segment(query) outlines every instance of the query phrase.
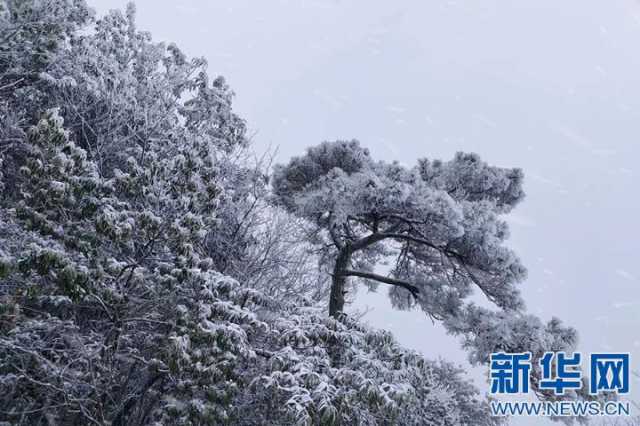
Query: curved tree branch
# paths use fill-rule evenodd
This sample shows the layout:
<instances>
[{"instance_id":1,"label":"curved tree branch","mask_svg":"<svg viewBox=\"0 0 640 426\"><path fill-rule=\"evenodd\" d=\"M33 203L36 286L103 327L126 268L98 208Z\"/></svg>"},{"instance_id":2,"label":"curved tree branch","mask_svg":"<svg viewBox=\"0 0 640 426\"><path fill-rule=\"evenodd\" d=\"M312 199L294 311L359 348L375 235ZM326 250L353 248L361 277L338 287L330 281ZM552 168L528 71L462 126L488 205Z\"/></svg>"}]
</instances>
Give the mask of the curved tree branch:
<instances>
[{"instance_id":1,"label":"curved tree branch","mask_svg":"<svg viewBox=\"0 0 640 426\"><path fill-rule=\"evenodd\" d=\"M389 277L367 272L360 271L356 271L347 269L341 275L348 276L355 276L384 283L387 284L401 287L409 291L416 299L418 298L419 290L416 286L408 282L401 280Z\"/></svg>"}]
</instances>

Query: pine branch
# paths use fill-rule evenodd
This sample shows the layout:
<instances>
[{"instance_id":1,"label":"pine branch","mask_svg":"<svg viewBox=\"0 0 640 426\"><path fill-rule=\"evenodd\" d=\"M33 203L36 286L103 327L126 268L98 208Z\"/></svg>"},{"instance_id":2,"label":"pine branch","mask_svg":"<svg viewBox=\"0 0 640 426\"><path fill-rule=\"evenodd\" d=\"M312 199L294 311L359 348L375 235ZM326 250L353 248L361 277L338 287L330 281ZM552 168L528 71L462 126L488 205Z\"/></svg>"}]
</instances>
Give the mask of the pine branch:
<instances>
[{"instance_id":1,"label":"pine branch","mask_svg":"<svg viewBox=\"0 0 640 426\"><path fill-rule=\"evenodd\" d=\"M384 283L387 284L401 287L407 290L417 299L419 291L418 287L408 282L401 280L389 277L367 272L350 270L345 270L342 275L349 276L355 276Z\"/></svg>"}]
</instances>

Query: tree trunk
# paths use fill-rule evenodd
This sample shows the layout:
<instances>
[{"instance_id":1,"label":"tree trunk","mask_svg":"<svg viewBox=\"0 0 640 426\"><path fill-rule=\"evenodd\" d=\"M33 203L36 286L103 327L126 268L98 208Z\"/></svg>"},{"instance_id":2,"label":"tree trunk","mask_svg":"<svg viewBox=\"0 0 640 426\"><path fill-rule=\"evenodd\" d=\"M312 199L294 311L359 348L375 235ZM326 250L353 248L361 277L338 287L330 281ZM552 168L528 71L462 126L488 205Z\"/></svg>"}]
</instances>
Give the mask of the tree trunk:
<instances>
[{"instance_id":1,"label":"tree trunk","mask_svg":"<svg viewBox=\"0 0 640 426\"><path fill-rule=\"evenodd\" d=\"M344 272L348 269L352 253L351 247L347 246L340 250L333 271L331 291L330 295L329 312L330 316L337 318L339 314L343 312L345 301L345 288L347 277Z\"/></svg>"}]
</instances>

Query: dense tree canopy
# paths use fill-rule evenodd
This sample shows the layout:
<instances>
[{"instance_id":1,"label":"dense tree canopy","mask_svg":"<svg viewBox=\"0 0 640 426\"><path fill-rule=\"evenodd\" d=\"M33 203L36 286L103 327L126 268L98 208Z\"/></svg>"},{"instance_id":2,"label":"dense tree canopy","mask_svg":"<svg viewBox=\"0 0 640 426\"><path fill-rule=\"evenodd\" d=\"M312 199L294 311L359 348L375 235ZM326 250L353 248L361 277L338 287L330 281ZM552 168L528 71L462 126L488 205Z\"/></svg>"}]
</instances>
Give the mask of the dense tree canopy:
<instances>
[{"instance_id":1,"label":"dense tree canopy","mask_svg":"<svg viewBox=\"0 0 640 426\"><path fill-rule=\"evenodd\" d=\"M245 123L232 111L232 92L221 77L209 78L205 60L188 58L176 46L157 43L136 28L133 6L97 19L82 0L0 0L0 353L0 422L23 425L58 424L140 425L145 424L324 424L489 425L501 422L489 416L485 400L456 367L444 362L433 362L399 346L388 332L372 330L350 318L329 318L318 305L326 293L325 256L314 253L316 240L301 240L315 226L269 204L264 167L251 161Z\"/></svg>"},{"instance_id":2,"label":"dense tree canopy","mask_svg":"<svg viewBox=\"0 0 640 426\"><path fill-rule=\"evenodd\" d=\"M324 142L274 170L269 187L269 161L252 153L245 122L232 110L233 93L222 77L210 77L205 59L187 57L176 45L157 42L136 27L134 6L97 18L83 0L0 0L0 423L25 425L60 424L409 425L496 425L503 419L491 417L484 398L456 366L402 348L387 331L373 330L345 314L345 305L359 283L388 286L392 304L401 309L418 308L460 337L474 363L486 365L491 352L532 352L537 359L546 351L572 351L577 334L555 318L546 323L527 313L517 287L527 271L507 244L508 230L504 217L523 199L521 171L490 166L474 154L460 153L448 162L421 159L412 167L376 161L357 141ZM475 288L493 305L492 310L469 301ZM571 390L563 399L588 398ZM532 384L541 399L555 397L538 389Z\"/></svg>"}]
</instances>

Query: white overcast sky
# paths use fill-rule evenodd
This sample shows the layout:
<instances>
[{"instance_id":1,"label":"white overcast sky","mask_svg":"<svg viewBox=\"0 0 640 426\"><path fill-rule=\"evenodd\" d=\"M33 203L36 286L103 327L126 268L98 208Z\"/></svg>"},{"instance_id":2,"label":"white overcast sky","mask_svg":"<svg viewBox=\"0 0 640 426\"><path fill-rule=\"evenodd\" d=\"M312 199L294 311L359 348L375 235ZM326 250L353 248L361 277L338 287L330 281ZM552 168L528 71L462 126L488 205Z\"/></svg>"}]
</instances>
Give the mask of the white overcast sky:
<instances>
[{"instance_id":1,"label":"white overcast sky","mask_svg":"<svg viewBox=\"0 0 640 426\"><path fill-rule=\"evenodd\" d=\"M580 330L580 351L629 351L634 369L640 369L640 179L640 3L635 0L456 0L389 1L303 0L187 0L175 1L141 0L137 2L139 28L151 31L156 39L174 42L189 54L208 58L210 74L223 74L236 92L235 110L248 121L257 151L278 146L280 163L325 139L358 138L377 158L412 164L418 156L447 159L459 150L476 152L492 164L521 167L525 171L527 197L511 217L512 244L529 269L529 279L521 286L530 311L546 319L556 315ZM391 329L402 343L430 355L465 363L465 356L454 339L445 335L419 312L393 312L383 295L364 295L356 307L373 309L365 317L373 326ZM119 0L88 0L100 13L126 4ZM632 398L640 401L640 381L632 383ZM488 389L480 378L486 371L476 369L473 374L484 391ZM539 419L512 424L543 424Z\"/></svg>"}]
</instances>

